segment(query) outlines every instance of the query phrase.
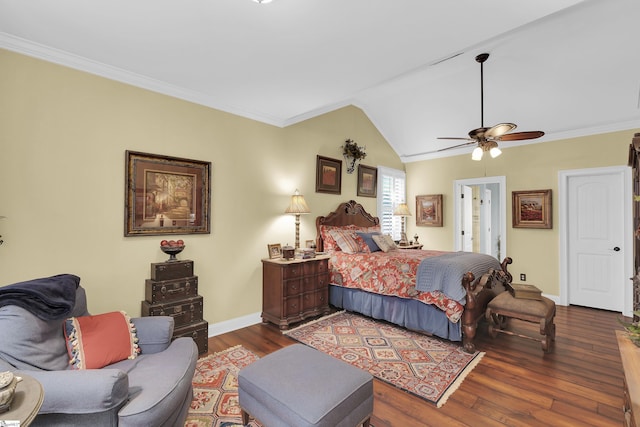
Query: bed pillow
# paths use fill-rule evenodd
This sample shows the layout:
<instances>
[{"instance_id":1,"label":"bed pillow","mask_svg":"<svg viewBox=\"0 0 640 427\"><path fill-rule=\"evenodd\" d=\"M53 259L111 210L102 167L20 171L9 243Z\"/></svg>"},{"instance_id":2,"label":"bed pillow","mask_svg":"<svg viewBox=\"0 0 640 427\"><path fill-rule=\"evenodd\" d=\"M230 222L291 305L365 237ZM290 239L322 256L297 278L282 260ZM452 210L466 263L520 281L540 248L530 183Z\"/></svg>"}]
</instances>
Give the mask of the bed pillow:
<instances>
[{"instance_id":1,"label":"bed pillow","mask_svg":"<svg viewBox=\"0 0 640 427\"><path fill-rule=\"evenodd\" d=\"M377 232L368 233L366 232L356 231L356 234L363 239L365 243L369 249L370 252L376 252L381 250L380 248L373 239L372 237L375 235L381 235L381 233Z\"/></svg>"},{"instance_id":2,"label":"bed pillow","mask_svg":"<svg viewBox=\"0 0 640 427\"><path fill-rule=\"evenodd\" d=\"M335 251L339 251L340 249L333 237L331 236L330 231L337 229L337 227L329 226L321 226L320 231L321 236L323 243L323 251L328 252Z\"/></svg>"},{"instance_id":3,"label":"bed pillow","mask_svg":"<svg viewBox=\"0 0 640 427\"><path fill-rule=\"evenodd\" d=\"M355 231L340 229L330 230L329 234L333 237L340 250L346 253L351 254L367 251L369 251L368 247L362 238L356 235Z\"/></svg>"},{"instance_id":4,"label":"bed pillow","mask_svg":"<svg viewBox=\"0 0 640 427\"><path fill-rule=\"evenodd\" d=\"M116 311L97 315L74 317L65 320L64 331L70 362L72 369L98 369L122 360L136 358L139 352L135 327L126 313L122 311Z\"/></svg>"},{"instance_id":5,"label":"bed pillow","mask_svg":"<svg viewBox=\"0 0 640 427\"><path fill-rule=\"evenodd\" d=\"M394 242L391 236L387 235L379 235L373 235L372 238L374 241L383 252L387 252L392 251L398 249Z\"/></svg>"}]
</instances>

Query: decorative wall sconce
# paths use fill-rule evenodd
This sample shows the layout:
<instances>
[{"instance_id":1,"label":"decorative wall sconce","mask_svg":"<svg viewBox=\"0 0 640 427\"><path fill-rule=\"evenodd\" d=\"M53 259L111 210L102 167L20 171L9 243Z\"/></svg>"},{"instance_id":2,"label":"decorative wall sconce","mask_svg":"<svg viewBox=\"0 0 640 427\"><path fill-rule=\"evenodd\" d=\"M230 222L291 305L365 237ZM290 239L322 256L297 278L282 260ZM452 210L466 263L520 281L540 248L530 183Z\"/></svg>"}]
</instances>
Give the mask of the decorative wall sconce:
<instances>
[{"instance_id":1,"label":"decorative wall sconce","mask_svg":"<svg viewBox=\"0 0 640 427\"><path fill-rule=\"evenodd\" d=\"M300 214L307 214L311 212L305 200L303 195L299 194L299 192L296 188L295 194L291 196L291 200L290 204L285 211L285 213L295 215L295 247L296 251L300 247L299 238Z\"/></svg>"},{"instance_id":2,"label":"decorative wall sconce","mask_svg":"<svg viewBox=\"0 0 640 427\"><path fill-rule=\"evenodd\" d=\"M347 139L342 147L343 151L343 155L347 166L347 173L352 174L356 167L357 163L366 157L366 147L359 146L356 142L351 139Z\"/></svg>"}]
</instances>

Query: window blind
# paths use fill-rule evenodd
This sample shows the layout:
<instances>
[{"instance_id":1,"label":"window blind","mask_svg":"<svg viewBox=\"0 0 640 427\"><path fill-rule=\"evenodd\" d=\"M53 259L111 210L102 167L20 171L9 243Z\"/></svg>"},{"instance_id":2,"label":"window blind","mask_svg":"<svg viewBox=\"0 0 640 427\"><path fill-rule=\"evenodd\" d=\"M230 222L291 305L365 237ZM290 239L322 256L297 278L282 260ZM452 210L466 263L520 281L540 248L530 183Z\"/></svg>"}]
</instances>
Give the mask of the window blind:
<instances>
[{"instance_id":1,"label":"window blind","mask_svg":"<svg viewBox=\"0 0 640 427\"><path fill-rule=\"evenodd\" d=\"M380 221L382 234L390 234L394 240L400 240L401 236L401 217L392 215L394 210L398 204L406 202L406 180L404 171L381 166L378 166L377 210Z\"/></svg>"}]
</instances>

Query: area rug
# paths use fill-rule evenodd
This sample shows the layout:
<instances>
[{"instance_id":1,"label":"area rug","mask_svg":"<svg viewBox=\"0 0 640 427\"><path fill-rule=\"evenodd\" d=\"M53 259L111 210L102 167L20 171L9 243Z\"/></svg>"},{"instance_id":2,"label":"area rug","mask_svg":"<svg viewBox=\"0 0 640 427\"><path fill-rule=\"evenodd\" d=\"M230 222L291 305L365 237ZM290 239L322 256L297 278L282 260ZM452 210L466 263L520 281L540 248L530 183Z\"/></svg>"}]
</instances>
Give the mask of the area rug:
<instances>
[{"instance_id":1,"label":"area rug","mask_svg":"<svg viewBox=\"0 0 640 427\"><path fill-rule=\"evenodd\" d=\"M410 331L381 321L342 311L330 315L283 333L296 340L371 373L375 377L422 398L441 407L483 357L484 353L478 352L471 354L465 352L459 344Z\"/></svg>"},{"instance_id":2,"label":"area rug","mask_svg":"<svg viewBox=\"0 0 640 427\"><path fill-rule=\"evenodd\" d=\"M236 346L215 354L207 356L198 360L193 380L194 392L194 398L191 404L184 427L243 427L240 408L238 402L238 373L242 368L259 359L257 355L241 346ZM262 425L253 420L248 426L255 427Z\"/></svg>"}]
</instances>

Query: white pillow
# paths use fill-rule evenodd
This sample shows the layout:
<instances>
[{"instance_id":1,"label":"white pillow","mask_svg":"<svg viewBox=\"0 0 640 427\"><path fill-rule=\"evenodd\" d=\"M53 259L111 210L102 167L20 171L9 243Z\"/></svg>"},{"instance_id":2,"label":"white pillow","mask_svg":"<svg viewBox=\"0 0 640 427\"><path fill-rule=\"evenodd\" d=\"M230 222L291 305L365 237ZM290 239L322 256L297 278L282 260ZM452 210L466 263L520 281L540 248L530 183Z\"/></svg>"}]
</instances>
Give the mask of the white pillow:
<instances>
[{"instance_id":1,"label":"white pillow","mask_svg":"<svg viewBox=\"0 0 640 427\"><path fill-rule=\"evenodd\" d=\"M383 252L387 252L392 251L398 249L390 235L373 235L372 238L374 241Z\"/></svg>"}]
</instances>

